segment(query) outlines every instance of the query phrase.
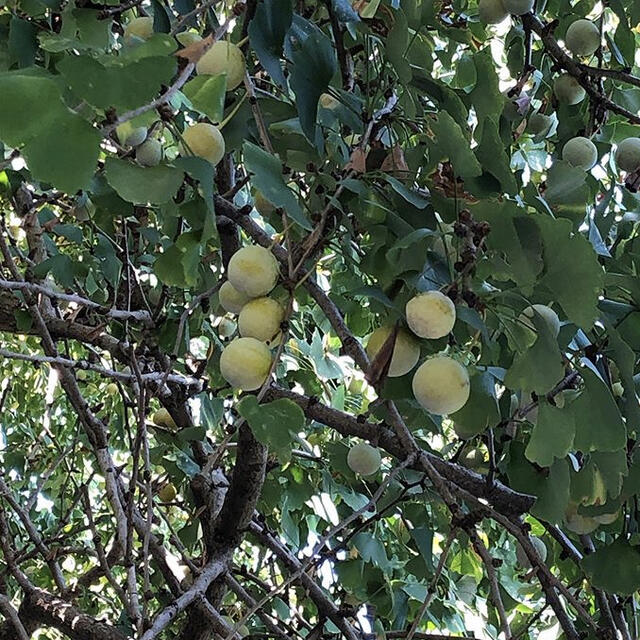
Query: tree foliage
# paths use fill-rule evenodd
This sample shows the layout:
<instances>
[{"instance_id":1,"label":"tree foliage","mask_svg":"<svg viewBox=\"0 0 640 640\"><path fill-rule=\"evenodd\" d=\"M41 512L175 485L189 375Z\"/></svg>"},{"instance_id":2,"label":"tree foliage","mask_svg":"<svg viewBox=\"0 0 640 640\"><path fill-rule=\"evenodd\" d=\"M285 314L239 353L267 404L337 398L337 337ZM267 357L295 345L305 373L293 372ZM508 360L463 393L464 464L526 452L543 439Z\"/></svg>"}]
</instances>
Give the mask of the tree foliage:
<instances>
[{"instance_id":1,"label":"tree foliage","mask_svg":"<svg viewBox=\"0 0 640 640\"><path fill-rule=\"evenodd\" d=\"M640 182L640 77L635 75L640 6L636 1L512 0L249 0L244 3L184 0L8 0L0 10L1 395L0 562L0 637L110 640L166 638L437 638L438 634L484 638L636 639L639 566L640 304L637 189Z\"/></svg>"}]
</instances>

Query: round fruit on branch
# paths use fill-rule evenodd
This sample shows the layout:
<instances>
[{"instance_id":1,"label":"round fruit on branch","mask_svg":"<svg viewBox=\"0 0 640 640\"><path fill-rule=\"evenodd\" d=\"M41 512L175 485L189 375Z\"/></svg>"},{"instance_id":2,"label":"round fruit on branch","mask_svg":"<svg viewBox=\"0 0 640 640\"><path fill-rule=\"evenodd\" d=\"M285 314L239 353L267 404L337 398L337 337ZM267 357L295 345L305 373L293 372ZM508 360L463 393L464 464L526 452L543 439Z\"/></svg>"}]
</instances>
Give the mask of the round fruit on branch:
<instances>
[{"instance_id":1,"label":"round fruit on branch","mask_svg":"<svg viewBox=\"0 0 640 640\"><path fill-rule=\"evenodd\" d=\"M405 330L400 329L397 334L390 363L387 374L388 377L399 377L407 374L413 369L419 360L420 352L420 347L416 340ZM393 327L386 326L377 328L369 337L366 349L368 356L372 361L380 350L393 330Z\"/></svg>"},{"instance_id":2,"label":"round fruit on branch","mask_svg":"<svg viewBox=\"0 0 640 640\"><path fill-rule=\"evenodd\" d=\"M443 337L452 330L456 319L456 312L454 303L446 296L438 291L428 291L412 298L406 305L406 313L407 323L412 332L423 338L435 339Z\"/></svg>"},{"instance_id":3,"label":"round fruit on branch","mask_svg":"<svg viewBox=\"0 0 640 640\"><path fill-rule=\"evenodd\" d=\"M470 396L470 384L468 372L464 366L449 356L436 356L424 362L418 369L414 375L412 385L414 396L421 406L431 413L438 415L446 415L456 412L464 406Z\"/></svg>"},{"instance_id":4,"label":"round fruit on branch","mask_svg":"<svg viewBox=\"0 0 640 640\"><path fill-rule=\"evenodd\" d=\"M276 285L279 275L279 266L277 260L269 250L263 247L255 245L250 245L240 249L231 257L228 267L228 279L235 289L252 298L267 295Z\"/></svg>"},{"instance_id":5,"label":"round fruit on branch","mask_svg":"<svg viewBox=\"0 0 640 640\"><path fill-rule=\"evenodd\" d=\"M223 377L233 388L245 391L253 391L259 389L266 381L272 362L271 352L263 342L251 337L241 337L233 340L223 351L220 358L220 370Z\"/></svg>"},{"instance_id":6,"label":"round fruit on branch","mask_svg":"<svg viewBox=\"0 0 640 640\"><path fill-rule=\"evenodd\" d=\"M365 476L369 476L377 473L381 465L381 455L378 449L366 443L358 443L349 450L347 457L347 464L353 472Z\"/></svg>"},{"instance_id":7,"label":"round fruit on branch","mask_svg":"<svg viewBox=\"0 0 640 640\"><path fill-rule=\"evenodd\" d=\"M226 74L226 85L228 91L233 90L241 84L244 78L246 66L244 56L240 48L236 45L232 43L224 41L217 41L211 47L200 59L196 65L196 70L198 74L204 74L213 75Z\"/></svg>"},{"instance_id":8,"label":"round fruit on branch","mask_svg":"<svg viewBox=\"0 0 640 640\"><path fill-rule=\"evenodd\" d=\"M197 123L187 127L183 133L183 141L184 143L182 151L183 155L189 155L189 153L207 160L215 166L221 161L224 156L225 150L225 141L223 136L218 127L208 123Z\"/></svg>"}]
</instances>

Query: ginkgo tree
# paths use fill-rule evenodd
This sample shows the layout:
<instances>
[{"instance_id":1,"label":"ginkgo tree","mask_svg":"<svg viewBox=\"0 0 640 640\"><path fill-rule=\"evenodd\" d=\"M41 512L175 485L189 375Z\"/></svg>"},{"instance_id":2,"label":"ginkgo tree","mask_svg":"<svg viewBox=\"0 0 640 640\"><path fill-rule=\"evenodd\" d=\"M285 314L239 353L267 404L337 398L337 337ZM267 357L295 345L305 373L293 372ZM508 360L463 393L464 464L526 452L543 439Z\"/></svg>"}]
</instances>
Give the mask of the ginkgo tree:
<instances>
[{"instance_id":1,"label":"ginkgo tree","mask_svg":"<svg viewBox=\"0 0 640 640\"><path fill-rule=\"evenodd\" d=\"M0 9L0 409L0 639L69 638L73 640L299 638L439 640L446 637L506 639L635 640L639 637L640 526L640 365L640 70L636 67L640 4L634 0L290 0L7 0Z\"/></svg>"}]
</instances>

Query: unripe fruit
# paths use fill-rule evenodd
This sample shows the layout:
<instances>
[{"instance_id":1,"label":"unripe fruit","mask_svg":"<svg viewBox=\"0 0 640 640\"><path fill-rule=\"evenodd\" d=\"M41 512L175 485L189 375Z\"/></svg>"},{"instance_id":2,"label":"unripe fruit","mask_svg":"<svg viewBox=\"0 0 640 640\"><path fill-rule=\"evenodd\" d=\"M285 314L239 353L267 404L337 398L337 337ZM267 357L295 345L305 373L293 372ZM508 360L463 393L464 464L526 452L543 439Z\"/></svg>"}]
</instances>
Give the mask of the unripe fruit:
<instances>
[{"instance_id":1,"label":"unripe fruit","mask_svg":"<svg viewBox=\"0 0 640 640\"><path fill-rule=\"evenodd\" d=\"M197 123L186 128L183 134L184 145L193 155L198 156L208 161L215 166L222 160L225 152L225 141L223 135L217 127L211 124L205 123ZM183 154L186 153L187 149L183 149Z\"/></svg>"},{"instance_id":2,"label":"unripe fruit","mask_svg":"<svg viewBox=\"0 0 640 640\"><path fill-rule=\"evenodd\" d=\"M130 41L136 38L143 40L147 40L153 33L153 17L138 17L133 19L125 25L124 36L125 41Z\"/></svg>"},{"instance_id":3,"label":"unripe fruit","mask_svg":"<svg viewBox=\"0 0 640 640\"><path fill-rule=\"evenodd\" d=\"M617 382L613 383L611 389L612 393L614 397L622 397L624 394L624 388L621 382L617 381Z\"/></svg>"},{"instance_id":4,"label":"unripe fruit","mask_svg":"<svg viewBox=\"0 0 640 640\"><path fill-rule=\"evenodd\" d=\"M202 40L202 37L197 33L193 31L186 31L178 33L175 37L178 41L183 47L187 47L193 44Z\"/></svg>"},{"instance_id":5,"label":"unripe fruit","mask_svg":"<svg viewBox=\"0 0 640 640\"><path fill-rule=\"evenodd\" d=\"M161 408L152 414L152 420L153 424L172 430L176 430L177 426L175 422L166 408Z\"/></svg>"},{"instance_id":6,"label":"unripe fruit","mask_svg":"<svg viewBox=\"0 0 640 640\"><path fill-rule=\"evenodd\" d=\"M122 145L126 146L135 147L143 143L147 136L147 130L145 126L138 127L134 127L129 121L117 126L116 131L118 139Z\"/></svg>"},{"instance_id":7,"label":"unripe fruit","mask_svg":"<svg viewBox=\"0 0 640 640\"><path fill-rule=\"evenodd\" d=\"M244 337L250 337L269 343L280 333L280 326L284 318L284 309L277 301L267 297L261 297L249 301L241 310L238 320L238 327L240 335Z\"/></svg>"},{"instance_id":8,"label":"unripe fruit","mask_svg":"<svg viewBox=\"0 0 640 640\"><path fill-rule=\"evenodd\" d=\"M266 216L270 215L274 213L276 208L260 191L256 191L254 195L254 207L261 215Z\"/></svg>"},{"instance_id":9,"label":"unripe fruit","mask_svg":"<svg viewBox=\"0 0 640 640\"><path fill-rule=\"evenodd\" d=\"M454 326L456 318L455 304L446 296L438 291L428 291L412 298L407 304L405 309L408 326L418 337L434 339L440 338L448 334Z\"/></svg>"},{"instance_id":10,"label":"unripe fruit","mask_svg":"<svg viewBox=\"0 0 640 640\"><path fill-rule=\"evenodd\" d=\"M150 167L158 165L162 159L163 151L162 145L159 140L153 138L149 138L142 144L136 148L136 155L135 153L136 161L141 165Z\"/></svg>"},{"instance_id":11,"label":"unripe fruit","mask_svg":"<svg viewBox=\"0 0 640 640\"><path fill-rule=\"evenodd\" d=\"M597 50L601 42L599 29L592 21L585 19L579 19L572 23L567 30L565 37L565 43L568 49L574 54L578 56L590 56Z\"/></svg>"},{"instance_id":12,"label":"unripe fruit","mask_svg":"<svg viewBox=\"0 0 640 640\"><path fill-rule=\"evenodd\" d=\"M399 377L405 375L414 368L418 361L420 354L420 347L416 340L407 332L400 329L397 334L389 368L387 375L389 377ZM380 350L391 333L394 328L386 326L378 328L370 335L367 345L366 351L370 359L373 359Z\"/></svg>"},{"instance_id":13,"label":"unripe fruit","mask_svg":"<svg viewBox=\"0 0 640 640\"><path fill-rule=\"evenodd\" d=\"M518 318L518 321L535 332L535 324L531 321L537 314L544 320L553 336L557 337L560 330L560 321L558 315L548 306L540 304L535 304L525 308Z\"/></svg>"},{"instance_id":14,"label":"unripe fruit","mask_svg":"<svg viewBox=\"0 0 640 640\"><path fill-rule=\"evenodd\" d=\"M562 149L562 159L574 167L582 169L587 172L596 164L598 157L597 147L587 138L580 135L569 140Z\"/></svg>"},{"instance_id":15,"label":"unripe fruit","mask_svg":"<svg viewBox=\"0 0 640 640\"><path fill-rule=\"evenodd\" d=\"M171 502L177 497L177 492L176 488L172 483L168 483L163 486L158 493L159 499L163 502Z\"/></svg>"},{"instance_id":16,"label":"unripe fruit","mask_svg":"<svg viewBox=\"0 0 640 640\"><path fill-rule=\"evenodd\" d=\"M530 12L533 10L535 0L503 0L505 10L511 14L520 16Z\"/></svg>"},{"instance_id":17,"label":"unripe fruit","mask_svg":"<svg viewBox=\"0 0 640 640\"><path fill-rule=\"evenodd\" d=\"M573 504L570 504L565 514L565 520L567 528L571 531L579 535L586 535L598 528L599 523L593 518L581 515L577 513L577 505Z\"/></svg>"},{"instance_id":18,"label":"unripe fruit","mask_svg":"<svg viewBox=\"0 0 640 640\"><path fill-rule=\"evenodd\" d=\"M531 536L530 540L540 560L544 563L547 557L547 548L543 540L535 536ZM523 547L518 543L516 550L516 556L518 564L525 569L530 569L532 565Z\"/></svg>"},{"instance_id":19,"label":"unripe fruit","mask_svg":"<svg viewBox=\"0 0 640 640\"><path fill-rule=\"evenodd\" d=\"M244 293L238 290L228 281L224 282L219 291L219 302L225 311L236 314L240 312L244 306L251 298Z\"/></svg>"},{"instance_id":20,"label":"unripe fruit","mask_svg":"<svg viewBox=\"0 0 640 640\"><path fill-rule=\"evenodd\" d=\"M617 520L619 516L619 512L613 512L615 513L601 514L592 518L599 524L604 525L608 525L612 524Z\"/></svg>"},{"instance_id":21,"label":"unripe fruit","mask_svg":"<svg viewBox=\"0 0 640 640\"><path fill-rule=\"evenodd\" d=\"M347 464L353 472L365 476L369 476L374 474L379 470L381 463L381 455L378 449L366 443L358 443L349 450L347 457Z\"/></svg>"},{"instance_id":22,"label":"unripe fruit","mask_svg":"<svg viewBox=\"0 0 640 640\"><path fill-rule=\"evenodd\" d=\"M117 384L112 382L106 385L105 390L106 394L110 396L114 396L118 393L119 389Z\"/></svg>"},{"instance_id":23,"label":"unripe fruit","mask_svg":"<svg viewBox=\"0 0 640 640\"><path fill-rule=\"evenodd\" d=\"M279 275L279 270L277 260L269 250L263 247L255 245L251 245L242 248L231 257L228 267L228 281L239 291L252 298L267 295L276 285Z\"/></svg>"},{"instance_id":24,"label":"unripe fruit","mask_svg":"<svg viewBox=\"0 0 640 640\"><path fill-rule=\"evenodd\" d=\"M335 97L328 93L322 93L319 99L319 103L322 108L331 110L336 108L340 106L340 102Z\"/></svg>"},{"instance_id":25,"label":"unripe fruit","mask_svg":"<svg viewBox=\"0 0 640 640\"><path fill-rule=\"evenodd\" d=\"M640 138L631 137L624 140L618 144L615 156L617 166L621 170L627 172L634 172L640 168Z\"/></svg>"},{"instance_id":26,"label":"unripe fruit","mask_svg":"<svg viewBox=\"0 0 640 640\"><path fill-rule=\"evenodd\" d=\"M480 21L485 24L497 24L506 19L509 15L504 6L502 0L479 0L478 11Z\"/></svg>"},{"instance_id":27,"label":"unripe fruit","mask_svg":"<svg viewBox=\"0 0 640 640\"><path fill-rule=\"evenodd\" d=\"M245 61L244 56L240 48L234 44L224 41L217 41L212 46L200 59L196 65L196 70L198 74L204 74L215 75L226 73L227 91L233 90L243 81L245 73Z\"/></svg>"},{"instance_id":28,"label":"unripe fruit","mask_svg":"<svg viewBox=\"0 0 640 640\"><path fill-rule=\"evenodd\" d=\"M468 400L470 392L470 383L467 371L459 362L447 356L437 356L428 360L421 365L414 375L412 385L414 396L421 406L431 413L438 415L452 414L462 408Z\"/></svg>"},{"instance_id":29,"label":"unripe fruit","mask_svg":"<svg viewBox=\"0 0 640 640\"><path fill-rule=\"evenodd\" d=\"M557 77L554 81L554 92L559 102L570 105L574 105L580 103L585 97L586 93L584 89L574 77L568 74L564 74Z\"/></svg>"},{"instance_id":30,"label":"unripe fruit","mask_svg":"<svg viewBox=\"0 0 640 640\"><path fill-rule=\"evenodd\" d=\"M220 360L220 370L223 377L232 387L245 391L252 391L261 387L266 380L272 363L271 353L264 343L254 338L249 337L235 338L223 351Z\"/></svg>"},{"instance_id":31,"label":"unripe fruit","mask_svg":"<svg viewBox=\"0 0 640 640\"><path fill-rule=\"evenodd\" d=\"M539 113L535 113L528 119L527 131L535 136L546 136L550 130L553 124L553 117L551 116Z\"/></svg>"}]
</instances>

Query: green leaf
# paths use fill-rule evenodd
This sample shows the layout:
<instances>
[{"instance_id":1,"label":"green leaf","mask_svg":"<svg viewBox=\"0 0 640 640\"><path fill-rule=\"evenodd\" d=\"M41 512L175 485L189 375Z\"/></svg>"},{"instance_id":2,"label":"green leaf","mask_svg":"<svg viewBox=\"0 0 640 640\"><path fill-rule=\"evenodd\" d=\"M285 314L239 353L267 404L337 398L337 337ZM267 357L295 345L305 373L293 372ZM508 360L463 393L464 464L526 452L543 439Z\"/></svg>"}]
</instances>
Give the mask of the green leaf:
<instances>
[{"instance_id":1,"label":"green leaf","mask_svg":"<svg viewBox=\"0 0 640 640\"><path fill-rule=\"evenodd\" d=\"M142 167L118 158L108 158L105 163L105 173L108 183L113 187L120 197L129 202L141 204L147 203L160 204L167 202L175 195L183 180L183 171L164 165L153 167Z\"/></svg>"},{"instance_id":2,"label":"green leaf","mask_svg":"<svg viewBox=\"0 0 640 640\"><path fill-rule=\"evenodd\" d=\"M504 146L500 137L497 125L494 119L486 117L483 122L482 133L482 137L475 151L475 155L485 171L492 175L497 179L501 186L502 191L511 194L517 192L517 184L511 167L509 158L504 150Z\"/></svg>"},{"instance_id":3,"label":"green leaf","mask_svg":"<svg viewBox=\"0 0 640 640\"><path fill-rule=\"evenodd\" d=\"M483 432L489 426L498 422L500 418L495 391L495 378L489 371L477 371L470 379L470 396L463 408L451 415L450 419L464 431L465 435L472 436Z\"/></svg>"},{"instance_id":4,"label":"green leaf","mask_svg":"<svg viewBox=\"0 0 640 640\"><path fill-rule=\"evenodd\" d=\"M283 54L284 39L291 25L293 15L292 10L291 0L265 0L258 5L254 18L250 23L248 31L251 47L258 57L261 64L275 82L285 89L287 88L287 82L282 69L280 60Z\"/></svg>"},{"instance_id":5,"label":"green leaf","mask_svg":"<svg viewBox=\"0 0 640 640\"><path fill-rule=\"evenodd\" d=\"M625 447L627 438L626 428L617 405L609 389L599 376L595 374L591 368L585 365L579 369L585 386L583 391L570 407L573 412L576 427L575 448L586 453L592 451L615 451Z\"/></svg>"},{"instance_id":6,"label":"green leaf","mask_svg":"<svg viewBox=\"0 0 640 640\"><path fill-rule=\"evenodd\" d=\"M302 129L309 141L314 144L316 135L316 121L318 102L321 94L327 90L337 67L335 52L330 40L320 32L314 32L305 39L300 48L293 52L290 79L291 87L296 96L296 105Z\"/></svg>"},{"instance_id":7,"label":"green leaf","mask_svg":"<svg viewBox=\"0 0 640 640\"><path fill-rule=\"evenodd\" d=\"M371 563L385 572L391 567L383 544L378 539L368 532L362 532L353 537L353 543L359 552L363 560Z\"/></svg>"},{"instance_id":8,"label":"green leaf","mask_svg":"<svg viewBox=\"0 0 640 640\"><path fill-rule=\"evenodd\" d=\"M559 382L565 372L561 354L556 339L551 333L547 324L542 317L534 317L532 321L536 330L537 337L533 345L515 356L513 365L508 370L505 377L505 384L512 389L519 389L523 391L532 391L540 395L548 392Z\"/></svg>"},{"instance_id":9,"label":"green leaf","mask_svg":"<svg viewBox=\"0 0 640 640\"><path fill-rule=\"evenodd\" d=\"M237 406L239 414L246 419L256 438L270 449L281 461L285 462L290 458L292 445L296 433L301 430L305 422L305 417L301 408L290 399L279 399L269 403L260 404L255 396L249 395L242 399Z\"/></svg>"},{"instance_id":10,"label":"green leaf","mask_svg":"<svg viewBox=\"0 0 640 640\"><path fill-rule=\"evenodd\" d=\"M590 328L598 315L598 300L603 288L604 274L594 250L586 237L572 232L572 223L564 219L554 219L538 214L536 221L541 230L544 242L544 275L540 282L552 295L553 299L559 303L570 321L585 329Z\"/></svg>"},{"instance_id":11,"label":"green leaf","mask_svg":"<svg viewBox=\"0 0 640 640\"><path fill-rule=\"evenodd\" d=\"M284 182L282 171L282 165L277 157L246 141L243 146L243 156L248 172L253 174L253 183L266 199L270 201L274 206L283 208L288 216L304 229L311 230L311 226L297 199L291 190Z\"/></svg>"},{"instance_id":12,"label":"green leaf","mask_svg":"<svg viewBox=\"0 0 640 640\"><path fill-rule=\"evenodd\" d=\"M613 593L621 595L633 595L640 587L640 548L631 545L623 539L618 539L610 545L597 549L595 553L587 556L582 560L582 566L589 577L593 586L602 589L608 593Z\"/></svg>"},{"instance_id":13,"label":"green leaf","mask_svg":"<svg viewBox=\"0 0 640 640\"><path fill-rule=\"evenodd\" d=\"M19 67L27 67L34 64L37 50L37 29L35 24L12 15L9 26L8 51L12 62L16 62Z\"/></svg>"},{"instance_id":14,"label":"green leaf","mask_svg":"<svg viewBox=\"0 0 640 640\"><path fill-rule=\"evenodd\" d=\"M214 76L202 74L197 76L185 84L183 92L191 102L195 110L207 116L212 122L216 123L222 121L224 110L224 104L226 92L226 74L222 74Z\"/></svg>"},{"instance_id":15,"label":"green leaf","mask_svg":"<svg viewBox=\"0 0 640 640\"><path fill-rule=\"evenodd\" d=\"M411 80L412 74L411 68L406 56L409 39L409 31L407 19L403 10L399 9L393 14L393 25L387 36L385 54L398 75L399 80L403 83L407 83Z\"/></svg>"},{"instance_id":16,"label":"green leaf","mask_svg":"<svg viewBox=\"0 0 640 640\"><path fill-rule=\"evenodd\" d=\"M537 419L525 451L525 456L532 462L542 467L548 467L552 465L555 458L562 459L569 453L573 444L576 428L572 413L568 410L561 409L541 400L539 405Z\"/></svg>"},{"instance_id":17,"label":"green leaf","mask_svg":"<svg viewBox=\"0 0 640 640\"><path fill-rule=\"evenodd\" d=\"M168 286L174 286L182 288L188 287L188 283L182 262L183 253L178 246L174 244L165 249L156 259L153 266L155 274L162 283Z\"/></svg>"},{"instance_id":18,"label":"green leaf","mask_svg":"<svg viewBox=\"0 0 640 640\"><path fill-rule=\"evenodd\" d=\"M586 172L579 168L574 167L563 161L556 161L548 171L547 180L547 186L544 197L552 210L558 215L581 221L584 217L589 196L589 188L586 183Z\"/></svg>"},{"instance_id":19,"label":"green leaf","mask_svg":"<svg viewBox=\"0 0 640 640\"><path fill-rule=\"evenodd\" d=\"M75 94L98 108L105 109L112 107L120 111L133 109L151 101L160 90L161 86L170 84L176 70L176 58L167 56L157 56L144 58L124 65L114 64L107 67L91 56L82 55L80 56L67 56L58 63L57 68L65 79L67 85Z\"/></svg>"},{"instance_id":20,"label":"green leaf","mask_svg":"<svg viewBox=\"0 0 640 640\"><path fill-rule=\"evenodd\" d=\"M482 169L470 146L469 141L458 123L445 111L440 111L436 120L428 121L431 132L428 143L429 153L429 162L431 166L443 160L449 160L452 164L456 175L463 177L481 176Z\"/></svg>"},{"instance_id":21,"label":"green leaf","mask_svg":"<svg viewBox=\"0 0 640 640\"><path fill-rule=\"evenodd\" d=\"M491 118L497 123L504 106L504 98L499 87L499 80L493 60L490 47L486 47L472 56L476 70L477 84L469 95L472 102L475 107L478 121L480 123L484 122L486 118ZM500 143L498 148L502 149L504 145Z\"/></svg>"}]
</instances>

